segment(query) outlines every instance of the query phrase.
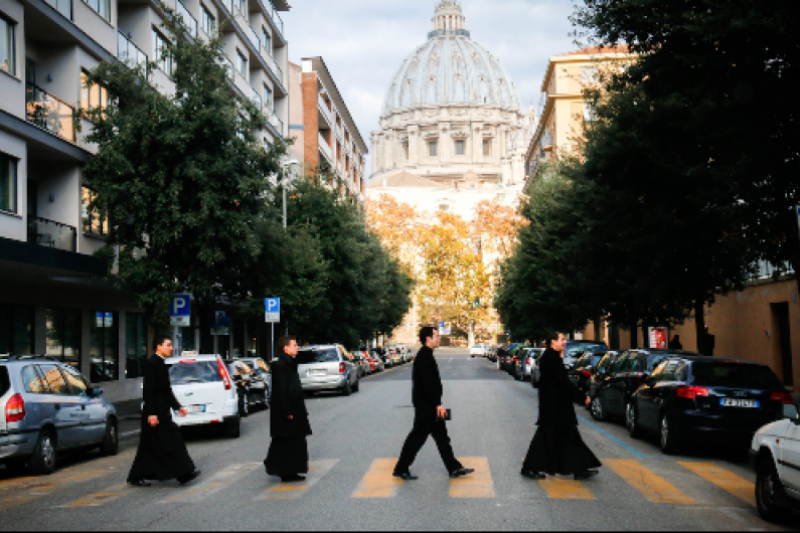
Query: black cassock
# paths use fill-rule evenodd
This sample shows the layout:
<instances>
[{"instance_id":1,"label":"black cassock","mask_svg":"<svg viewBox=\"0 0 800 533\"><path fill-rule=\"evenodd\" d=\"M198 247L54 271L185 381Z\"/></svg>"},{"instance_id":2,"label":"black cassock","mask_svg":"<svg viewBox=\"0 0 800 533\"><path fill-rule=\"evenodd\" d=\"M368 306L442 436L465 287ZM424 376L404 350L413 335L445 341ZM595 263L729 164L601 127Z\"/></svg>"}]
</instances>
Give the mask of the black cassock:
<instances>
[{"instance_id":1,"label":"black cassock","mask_svg":"<svg viewBox=\"0 0 800 533\"><path fill-rule=\"evenodd\" d=\"M154 354L146 363L144 371L142 427L138 451L127 480L134 482L142 480L156 480L163 481L183 478L194 472L195 466L188 453L179 428L172 420L171 411L180 409L181 405L175 397L170 384L168 367L160 356ZM151 427L148 422L148 416L157 416L159 422L156 427Z\"/></svg>"},{"instance_id":2,"label":"black cassock","mask_svg":"<svg viewBox=\"0 0 800 533\"><path fill-rule=\"evenodd\" d=\"M539 412L538 427L530 446L523 466L525 470L553 475L572 475L603 466L583 441L577 427L578 423L573 402L585 403L586 395L582 392L569 380L567 371L558 352L548 348L539 359L540 378L539 383Z\"/></svg>"},{"instance_id":3,"label":"black cassock","mask_svg":"<svg viewBox=\"0 0 800 533\"><path fill-rule=\"evenodd\" d=\"M271 366L272 377L271 418L271 432L272 440L265 464L267 474L283 478L308 473L308 453L306 437L312 434L308 414L304 400L305 396L298 373L298 365L294 359L284 353L279 355ZM288 416L294 417L289 421Z\"/></svg>"}]
</instances>

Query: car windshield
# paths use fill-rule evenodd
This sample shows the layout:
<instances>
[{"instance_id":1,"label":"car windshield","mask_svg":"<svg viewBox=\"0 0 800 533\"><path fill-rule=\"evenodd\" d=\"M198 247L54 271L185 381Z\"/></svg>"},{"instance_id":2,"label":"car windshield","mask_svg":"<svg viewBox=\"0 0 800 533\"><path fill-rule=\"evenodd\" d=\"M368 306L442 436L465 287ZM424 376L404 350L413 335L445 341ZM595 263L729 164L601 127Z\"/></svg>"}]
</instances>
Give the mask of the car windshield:
<instances>
[{"instance_id":1,"label":"car windshield","mask_svg":"<svg viewBox=\"0 0 800 533\"><path fill-rule=\"evenodd\" d=\"M6 367L2 366L0 369L0 397L4 395L8 391L10 387L10 382L8 372Z\"/></svg>"},{"instance_id":2,"label":"car windshield","mask_svg":"<svg viewBox=\"0 0 800 533\"><path fill-rule=\"evenodd\" d=\"M699 385L724 387L779 390L784 390L781 382L772 370L764 366L744 363L722 362L695 362L692 366L692 372L695 383Z\"/></svg>"},{"instance_id":3,"label":"car windshield","mask_svg":"<svg viewBox=\"0 0 800 533\"><path fill-rule=\"evenodd\" d=\"M574 344L567 346L565 356L569 356L574 357L578 355L578 352L587 352L594 351L605 352L608 350L606 346L602 344L593 344L582 343L578 344Z\"/></svg>"},{"instance_id":4,"label":"car windshield","mask_svg":"<svg viewBox=\"0 0 800 533\"><path fill-rule=\"evenodd\" d=\"M297 361L299 365L305 364L339 362L339 357L336 348L327 348L323 349L308 349L299 351L297 357Z\"/></svg>"},{"instance_id":5,"label":"car windshield","mask_svg":"<svg viewBox=\"0 0 800 533\"><path fill-rule=\"evenodd\" d=\"M170 380L173 385L183 385L199 383L204 383L221 382L222 378L219 371L219 367L216 361L199 361L188 363L181 363L172 365L169 371Z\"/></svg>"}]
</instances>

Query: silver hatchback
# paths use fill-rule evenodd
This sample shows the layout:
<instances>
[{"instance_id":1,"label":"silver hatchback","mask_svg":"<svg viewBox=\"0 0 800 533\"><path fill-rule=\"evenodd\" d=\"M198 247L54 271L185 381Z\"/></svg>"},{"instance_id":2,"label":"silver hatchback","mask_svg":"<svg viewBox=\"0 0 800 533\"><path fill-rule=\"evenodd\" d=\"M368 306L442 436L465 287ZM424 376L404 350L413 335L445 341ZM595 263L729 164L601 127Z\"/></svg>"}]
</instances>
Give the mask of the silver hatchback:
<instances>
[{"instance_id":1,"label":"silver hatchback","mask_svg":"<svg viewBox=\"0 0 800 533\"><path fill-rule=\"evenodd\" d=\"M351 392L357 392L359 388L359 369L348 352L340 345L334 344L332 345L308 346L299 349L297 357L299 375L304 391L310 394L323 391L339 391L345 396L349 396Z\"/></svg>"}]
</instances>

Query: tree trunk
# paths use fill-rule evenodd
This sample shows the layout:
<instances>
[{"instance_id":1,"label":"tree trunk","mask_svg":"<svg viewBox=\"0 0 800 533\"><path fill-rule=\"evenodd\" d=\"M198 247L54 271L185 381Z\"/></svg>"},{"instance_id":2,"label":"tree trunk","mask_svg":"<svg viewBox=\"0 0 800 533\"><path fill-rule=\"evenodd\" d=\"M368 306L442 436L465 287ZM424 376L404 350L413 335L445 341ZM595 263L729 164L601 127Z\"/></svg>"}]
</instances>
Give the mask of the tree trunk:
<instances>
[{"instance_id":1,"label":"tree trunk","mask_svg":"<svg viewBox=\"0 0 800 533\"><path fill-rule=\"evenodd\" d=\"M630 348L633 349L638 348L638 326L637 321L633 320L630 325Z\"/></svg>"},{"instance_id":2,"label":"tree trunk","mask_svg":"<svg viewBox=\"0 0 800 533\"><path fill-rule=\"evenodd\" d=\"M474 331L474 322L470 321L469 325L468 338L468 344L470 347L474 346L475 342Z\"/></svg>"},{"instance_id":3,"label":"tree trunk","mask_svg":"<svg viewBox=\"0 0 800 533\"><path fill-rule=\"evenodd\" d=\"M708 355L707 338L706 338L704 309L705 303L703 299L697 299L695 302L695 323L697 342L697 352L703 355Z\"/></svg>"}]
</instances>

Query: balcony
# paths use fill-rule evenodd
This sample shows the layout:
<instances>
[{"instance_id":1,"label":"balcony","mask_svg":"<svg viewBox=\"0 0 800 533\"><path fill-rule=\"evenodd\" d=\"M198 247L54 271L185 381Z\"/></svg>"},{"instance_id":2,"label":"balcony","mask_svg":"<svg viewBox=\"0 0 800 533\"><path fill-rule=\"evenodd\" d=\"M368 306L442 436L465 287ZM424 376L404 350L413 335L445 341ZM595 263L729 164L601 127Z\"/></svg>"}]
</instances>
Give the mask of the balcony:
<instances>
[{"instance_id":1,"label":"balcony","mask_svg":"<svg viewBox=\"0 0 800 533\"><path fill-rule=\"evenodd\" d=\"M284 28L283 22L277 11L274 7L270 0L258 0L258 2L262 7L264 11L271 19L274 25L278 30L283 38Z\"/></svg>"},{"instance_id":2,"label":"balcony","mask_svg":"<svg viewBox=\"0 0 800 533\"><path fill-rule=\"evenodd\" d=\"M70 142L75 142L74 108L35 85L28 83L26 93L26 121L57 135Z\"/></svg>"},{"instance_id":3,"label":"balcony","mask_svg":"<svg viewBox=\"0 0 800 533\"><path fill-rule=\"evenodd\" d=\"M281 136L285 135L283 127L283 122L273 111L269 119L270 124L274 126Z\"/></svg>"},{"instance_id":4,"label":"balcony","mask_svg":"<svg viewBox=\"0 0 800 533\"><path fill-rule=\"evenodd\" d=\"M261 55L269 67L280 81L281 84L285 86L286 85L285 81L283 77L283 73L282 69L278 66L274 58L268 51L264 46L261 50Z\"/></svg>"},{"instance_id":5,"label":"balcony","mask_svg":"<svg viewBox=\"0 0 800 533\"><path fill-rule=\"evenodd\" d=\"M222 56L220 64L225 69L228 76L230 80L235 80L235 72L234 65L231 59L226 56Z\"/></svg>"},{"instance_id":6,"label":"balcony","mask_svg":"<svg viewBox=\"0 0 800 533\"><path fill-rule=\"evenodd\" d=\"M253 103L259 110L263 110L263 101L261 97L256 90L251 87L250 90L250 99Z\"/></svg>"},{"instance_id":7,"label":"balcony","mask_svg":"<svg viewBox=\"0 0 800 533\"><path fill-rule=\"evenodd\" d=\"M69 20L72 21L73 19L73 9L72 0L45 0L45 2Z\"/></svg>"},{"instance_id":8,"label":"balcony","mask_svg":"<svg viewBox=\"0 0 800 533\"><path fill-rule=\"evenodd\" d=\"M332 112L329 105L326 101L322 96L323 95L318 95L318 108L321 115L325 117L327 121L329 126L333 125Z\"/></svg>"},{"instance_id":9,"label":"balcony","mask_svg":"<svg viewBox=\"0 0 800 533\"><path fill-rule=\"evenodd\" d=\"M191 14L181 0L176 0L176 12L178 16L182 18L184 24L188 27L190 35L195 38L197 37L198 33L198 23L194 16Z\"/></svg>"},{"instance_id":10,"label":"balcony","mask_svg":"<svg viewBox=\"0 0 800 533\"><path fill-rule=\"evenodd\" d=\"M126 36L121 31L118 34L118 59L129 67L145 66L148 60L148 56Z\"/></svg>"},{"instance_id":11,"label":"balcony","mask_svg":"<svg viewBox=\"0 0 800 533\"><path fill-rule=\"evenodd\" d=\"M233 15L233 1L231 0L222 0L223 5L227 10L230 15Z\"/></svg>"},{"instance_id":12,"label":"balcony","mask_svg":"<svg viewBox=\"0 0 800 533\"><path fill-rule=\"evenodd\" d=\"M250 43L254 46L256 50L261 51L261 41L256 32L249 23L245 27L245 33Z\"/></svg>"},{"instance_id":13,"label":"balcony","mask_svg":"<svg viewBox=\"0 0 800 533\"><path fill-rule=\"evenodd\" d=\"M47 247L73 252L77 252L77 231L75 227L61 223L33 216L28 216L28 242Z\"/></svg>"},{"instance_id":14,"label":"balcony","mask_svg":"<svg viewBox=\"0 0 800 533\"><path fill-rule=\"evenodd\" d=\"M318 141L320 152L322 152L332 164L333 158L331 147L322 135L318 133Z\"/></svg>"}]
</instances>

